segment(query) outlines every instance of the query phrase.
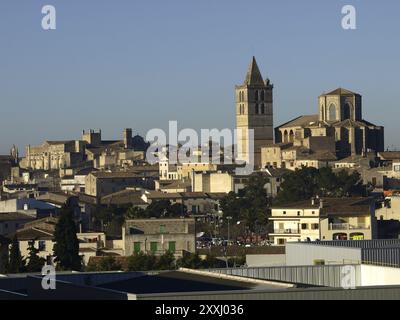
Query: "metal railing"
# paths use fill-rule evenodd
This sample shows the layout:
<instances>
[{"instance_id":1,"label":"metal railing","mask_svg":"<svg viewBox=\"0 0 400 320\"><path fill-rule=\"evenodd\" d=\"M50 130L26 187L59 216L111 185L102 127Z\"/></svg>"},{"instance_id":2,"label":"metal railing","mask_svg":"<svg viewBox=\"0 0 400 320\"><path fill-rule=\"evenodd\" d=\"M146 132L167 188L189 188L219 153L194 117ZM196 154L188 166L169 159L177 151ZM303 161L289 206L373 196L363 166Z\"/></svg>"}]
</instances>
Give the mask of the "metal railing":
<instances>
[{"instance_id":1,"label":"metal railing","mask_svg":"<svg viewBox=\"0 0 400 320\"><path fill-rule=\"evenodd\" d=\"M371 225L367 224L360 223L358 224L340 223L335 223L337 224L329 224L329 230L369 230Z\"/></svg>"},{"instance_id":2,"label":"metal railing","mask_svg":"<svg viewBox=\"0 0 400 320\"><path fill-rule=\"evenodd\" d=\"M273 233L276 234L300 234L300 230L298 229L275 229Z\"/></svg>"}]
</instances>

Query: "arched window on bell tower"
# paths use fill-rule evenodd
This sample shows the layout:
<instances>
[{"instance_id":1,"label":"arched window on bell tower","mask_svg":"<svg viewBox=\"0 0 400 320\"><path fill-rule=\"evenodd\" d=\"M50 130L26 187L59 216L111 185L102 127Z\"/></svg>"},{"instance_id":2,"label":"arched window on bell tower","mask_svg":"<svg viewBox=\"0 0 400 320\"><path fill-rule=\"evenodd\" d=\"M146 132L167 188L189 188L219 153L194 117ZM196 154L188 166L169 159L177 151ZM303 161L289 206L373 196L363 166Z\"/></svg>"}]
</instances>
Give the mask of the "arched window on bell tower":
<instances>
[{"instance_id":1,"label":"arched window on bell tower","mask_svg":"<svg viewBox=\"0 0 400 320\"><path fill-rule=\"evenodd\" d=\"M256 89L254 93L255 97L255 101L258 101L259 99L259 91L257 90Z\"/></svg>"},{"instance_id":2,"label":"arched window on bell tower","mask_svg":"<svg viewBox=\"0 0 400 320\"><path fill-rule=\"evenodd\" d=\"M258 114L256 115L260 114L259 105L257 102L255 105L255 114Z\"/></svg>"},{"instance_id":3,"label":"arched window on bell tower","mask_svg":"<svg viewBox=\"0 0 400 320\"><path fill-rule=\"evenodd\" d=\"M351 113L352 108L350 104L351 103L346 103L344 107L343 114L343 120L350 119L351 119L352 111Z\"/></svg>"},{"instance_id":4,"label":"arched window on bell tower","mask_svg":"<svg viewBox=\"0 0 400 320\"><path fill-rule=\"evenodd\" d=\"M329 109L329 120L331 121L335 121L337 120L336 115L336 108L335 104L331 103L333 104L330 104Z\"/></svg>"}]
</instances>

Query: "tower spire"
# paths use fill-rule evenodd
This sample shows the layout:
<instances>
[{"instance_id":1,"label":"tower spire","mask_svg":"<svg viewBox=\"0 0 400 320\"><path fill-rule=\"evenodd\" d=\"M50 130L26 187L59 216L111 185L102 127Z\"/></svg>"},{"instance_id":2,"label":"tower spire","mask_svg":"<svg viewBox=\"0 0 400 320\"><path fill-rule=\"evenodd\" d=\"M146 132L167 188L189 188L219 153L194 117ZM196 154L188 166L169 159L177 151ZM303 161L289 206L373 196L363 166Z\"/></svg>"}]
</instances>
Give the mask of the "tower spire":
<instances>
[{"instance_id":1,"label":"tower spire","mask_svg":"<svg viewBox=\"0 0 400 320\"><path fill-rule=\"evenodd\" d=\"M260 71L256 61L255 57L253 56L247 72L245 82L244 84L247 85L265 85L265 83L263 79Z\"/></svg>"}]
</instances>

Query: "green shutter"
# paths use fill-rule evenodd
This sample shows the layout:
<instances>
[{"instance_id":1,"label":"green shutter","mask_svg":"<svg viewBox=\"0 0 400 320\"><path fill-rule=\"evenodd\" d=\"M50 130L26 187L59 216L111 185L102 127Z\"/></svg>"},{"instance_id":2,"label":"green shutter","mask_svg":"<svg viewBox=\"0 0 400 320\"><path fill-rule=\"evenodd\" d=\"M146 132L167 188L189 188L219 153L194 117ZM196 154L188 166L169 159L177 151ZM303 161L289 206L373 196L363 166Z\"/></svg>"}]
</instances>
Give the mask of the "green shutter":
<instances>
[{"instance_id":1,"label":"green shutter","mask_svg":"<svg viewBox=\"0 0 400 320\"><path fill-rule=\"evenodd\" d=\"M150 245L150 249L152 253L156 253L157 249L157 242L151 242Z\"/></svg>"},{"instance_id":2,"label":"green shutter","mask_svg":"<svg viewBox=\"0 0 400 320\"><path fill-rule=\"evenodd\" d=\"M136 253L136 254L141 252L141 242L134 242L134 253Z\"/></svg>"},{"instance_id":3,"label":"green shutter","mask_svg":"<svg viewBox=\"0 0 400 320\"><path fill-rule=\"evenodd\" d=\"M170 241L169 244L168 250L173 253L175 253L176 249L176 242L174 241Z\"/></svg>"}]
</instances>

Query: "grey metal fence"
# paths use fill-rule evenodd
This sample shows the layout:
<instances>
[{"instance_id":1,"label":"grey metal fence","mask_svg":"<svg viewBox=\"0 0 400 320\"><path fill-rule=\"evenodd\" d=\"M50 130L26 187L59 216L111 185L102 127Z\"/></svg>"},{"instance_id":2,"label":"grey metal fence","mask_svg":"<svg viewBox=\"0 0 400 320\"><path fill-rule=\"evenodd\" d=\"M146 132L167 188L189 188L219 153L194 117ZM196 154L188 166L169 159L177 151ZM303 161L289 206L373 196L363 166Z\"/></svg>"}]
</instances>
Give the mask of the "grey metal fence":
<instances>
[{"instance_id":1,"label":"grey metal fence","mask_svg":"<svg viewBox=\"0 0 400 320\"><path fill-rule=\"evenodd\" d=\"M319 266L301 266L279 267L265 267L243 268L210 269L207 271L218 273L251 278L274 281L309 285L316 286L336 287L337 288L342 287L343 265L323 265ZM360 265L351 265L354 267L355 275L355 285L357 286L361 285L361 270Z\"/></svg>"}]
</instances>

